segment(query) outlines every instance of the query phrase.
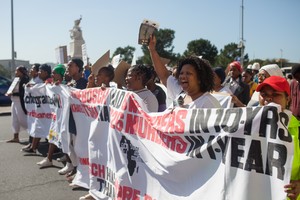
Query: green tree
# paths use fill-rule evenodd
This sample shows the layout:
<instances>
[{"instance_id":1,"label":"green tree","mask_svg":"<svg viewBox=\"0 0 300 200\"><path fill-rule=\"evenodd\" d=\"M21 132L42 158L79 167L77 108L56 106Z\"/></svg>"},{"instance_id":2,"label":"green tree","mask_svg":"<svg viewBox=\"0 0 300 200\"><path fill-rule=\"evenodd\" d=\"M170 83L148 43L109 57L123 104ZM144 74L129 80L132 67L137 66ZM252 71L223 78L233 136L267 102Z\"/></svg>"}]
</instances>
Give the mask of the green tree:
<instances>
[{"instance_id":1,"label":"green tree","mask_svg":"<svg viewBox=\"0 0 300 200\"><path fill-rule=\"evenodd\" d=\"M135 49L135 48L131 46L127 46L123 48L119 47L114 51L116 52L114 52L112 57L114 57L116 55L120 54L120 59L125 61L130 64L132 61Z\"/></svg>"},{"instance_id":2,"label":"green tree","mask_svg":"<svg viewBox=\"0 0 300 200\"><path fill-rule=\"evenodd\" d=\"M156 49L160 57L166 58L171 60L171 62L175 62L178 60L179 56L178 54L173 53L174 46L173 45L173 41L175 37L175 31L170 29L161 29L157 31L156 30L155 34L157 42L156 45ZM149 51L147 46L143 45L142 48L142 50L144 54L140 59L142 63L147 64L152 64L152 63Z\"/></svg>"},{"instance_id":3,"label":"green tree","mask_svg":"<svg viewBox=\"0 0 300 200\"><path fill-rule=\"evenodd\" d=\"M187 46L187 50L182 54L187 57L188 56L194 55L197 56L203 56L201 57L207 60L213 65L215 64L215 60L217 55L218 55L218 50L216 46L211 44L211 42L207 40L203 39L197 39L199 40L194 40L189 42Z\"/></svg>"},{"instance_id":4,"label":"green tree","mask_svg":"<svg viewBox=\"0 0 300 200\"><path fill-rule=\"evenodd\" d=\"M235 43L230 43L226 45L223 47L225 48L220 50L220 53L217 57L216 61L216 65L221 66L222 66L226 67L229 63L233 61L238 57L239 57L240 53L240 49L238 49L238 45Z\"/></svg>"},{"instance_id":5,"label":"green tree","mask_svg":"<svg viewBox=\"0 0 300 200\"><path fill-rule=\"evenodd\" d=\"M244 66L246 69L249 64L252 64L256 62L260 64L260 67L262 67L262 65L264 62L264 60L260 59L252 59L254 60L249 60L248 65L247 66L245 64Z\"/></svg>"},{"instance_id":6,"label":"green tree","mask_svg":"<svg viewBox=\"0 0 300 200\"><path fill-rule=\"evenodd\" d=\"M285 67L291 65L288 60L283 58L281 59L266 59L264 60L260 59L256 58L258 59L254 59L249 62L249 63L254 64L252 63L257 62L259 63L261 67L265 65L272 64L277 64L280 68L282 64L282 67Z\"/></svg>"}]
</instances>

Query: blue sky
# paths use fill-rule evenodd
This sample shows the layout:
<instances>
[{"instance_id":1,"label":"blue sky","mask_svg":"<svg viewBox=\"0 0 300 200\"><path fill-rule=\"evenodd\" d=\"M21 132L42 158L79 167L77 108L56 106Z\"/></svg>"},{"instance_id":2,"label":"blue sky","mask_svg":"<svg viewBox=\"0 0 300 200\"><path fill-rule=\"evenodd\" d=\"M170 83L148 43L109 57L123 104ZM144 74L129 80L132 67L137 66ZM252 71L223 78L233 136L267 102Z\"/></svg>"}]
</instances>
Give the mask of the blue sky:
<instances>
[{"instance_id":1,"label":"blue sky","mask_svg":"<svg viewBox=\"0 0 300 200\"><path fill-rule=\"evenodd\" d=\"M232 42L238 43L241 36L240 26L241 22L241 0L188 0L184 1L174 0L131 1L117 0L113 1L95 0L14 0L14 27L15 49L17 53L17 59L28 60L32 63L56 62L55 48L61 45L68 45L71 40L69 31L73 27L75 19L82 17L81 26L87 47L87 52L92 63L108 50L112 53L119 47L124 47L128 45L135 47L137 57L142 55L141 46L137 44L139 27L144 18L158 22L161 28L167 28L175 30L174 53L183 53L189 41L199 39L207 39L220 50L225 45ZM270 59L283 57L291 62L300 62L300 0L244 0L244 26L245 52L249 54L250 59L258 58L265 59ZM0 15L0 59L11 59L11 0L0 0L0 6L1 10Z\"/></svg>"}]
</instances>

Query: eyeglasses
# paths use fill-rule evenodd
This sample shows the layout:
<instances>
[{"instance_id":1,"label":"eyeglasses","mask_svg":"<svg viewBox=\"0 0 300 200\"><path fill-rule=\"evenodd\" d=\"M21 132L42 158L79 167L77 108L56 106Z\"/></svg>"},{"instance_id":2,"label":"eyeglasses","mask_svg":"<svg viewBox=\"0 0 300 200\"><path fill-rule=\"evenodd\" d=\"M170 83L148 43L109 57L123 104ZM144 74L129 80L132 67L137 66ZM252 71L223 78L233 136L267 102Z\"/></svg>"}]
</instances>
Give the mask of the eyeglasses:
<instances>
[{"instance_id":1,"label":"eyeglasses","mask_svg":"<svg viewBox=\"0 0 300 200\"><path fill-rule=\"evenodd\" d=\"M265 78L266 78L266 74L258 74L258 77Z\"/></svg>"}]
</instances>

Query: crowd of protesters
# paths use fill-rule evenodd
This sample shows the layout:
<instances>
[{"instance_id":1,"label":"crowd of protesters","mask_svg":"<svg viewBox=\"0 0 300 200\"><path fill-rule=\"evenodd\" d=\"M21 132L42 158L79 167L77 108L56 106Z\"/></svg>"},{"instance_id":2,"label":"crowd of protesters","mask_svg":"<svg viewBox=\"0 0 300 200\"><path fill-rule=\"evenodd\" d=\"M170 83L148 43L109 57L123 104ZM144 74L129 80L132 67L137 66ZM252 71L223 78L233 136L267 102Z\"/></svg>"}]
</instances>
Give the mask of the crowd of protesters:
<instances>
[{"instance_id":1,"label":"crowd of protesters","mask_svg":"<svg viewBox=\"0 0 300 200\"><path fill-rule=\"evenodd\" d=\"M146 106L147 112L161 112L179 106L186 109L201 108L242 107L263 106L273 102L280 105L283 112L286 110L292 110L293 116L289 125L289 131L295 141L295 154L290 185L286 185L284 190L291 199L297 199L300 192L300 178L299 174L300 166L300 149L298 139L300 119L300 65L293 66L292 71L292 75L293 79L289 83L284 77L280 68L275 64L267 65L260 67L259 63L254 63L245 69L241 65L238 61L233 61L225 67L218 66L213 68L207 60L194 56L188 57L180 60L177 65L173 74L169 70L162 62L156 50L156 38L151 36L148 48L152 59L153 66L139 65L132 66L126 71L125 82L126 89L135 93L142 99ZM95 73L92 74L89 67L84 67L83 60L76 58L72 58L68 63L66 67L63 65L58 65L53 68L46 64L33 64L30 72L31 80L29 78L29 74L26 68L22 66L16 68L15 76L20 79L13 91L9 94L12 100L12 122L13 138L7 142L12 143L19 143L19 132L23 129L27 128L26 116L27 112L24 103L24 95L25 87L31 87L36 84L62 84L79 89L97 87L111 87L113 81L115 77L114 71L114 67L110 65L103 66ZM58 171L59 174L66 175L67 181L71 183L76 175L77 157L75 151L71 148L70 152L63 152L64 156L60 160L66 163L64 167ZM53 154L59 148L50 142L47 157L36 164L42 167L49 167L53 165ZM22 151L29 153L37 153L41 138L30 137L28 145L22 148ZM76 138L77 130L72 111L70 111L69 126L70 137L73 145ZM231 101L230 105L224 105L216 98L216 94L220 94L231 97ZM95 199L89 194L79 198L82 199ZM167 99L172 99L171 103L167 103Z\"/></svg>"}]
</instances>

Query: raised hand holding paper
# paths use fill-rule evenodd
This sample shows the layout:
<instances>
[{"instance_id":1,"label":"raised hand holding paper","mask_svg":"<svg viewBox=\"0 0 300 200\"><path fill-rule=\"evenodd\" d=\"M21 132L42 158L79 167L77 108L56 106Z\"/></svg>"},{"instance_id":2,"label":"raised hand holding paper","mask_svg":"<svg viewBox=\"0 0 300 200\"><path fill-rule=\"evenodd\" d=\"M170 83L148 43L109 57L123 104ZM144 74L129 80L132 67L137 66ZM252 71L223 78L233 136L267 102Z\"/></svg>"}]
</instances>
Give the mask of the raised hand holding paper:
<instances>
[{"instance_id":1,"label":"raised hand holding paper","mask_svg":"<svg viewBox=\"0 0 300 200\"><path fill-rule=\"evenodd\" d=\"M159 24L150 20L146 20L146 18L141 24L139 32L138 44L144 45L148 45L150 36L151 35L158 29L159 25Z\"/></svg>"}]
</instances>

